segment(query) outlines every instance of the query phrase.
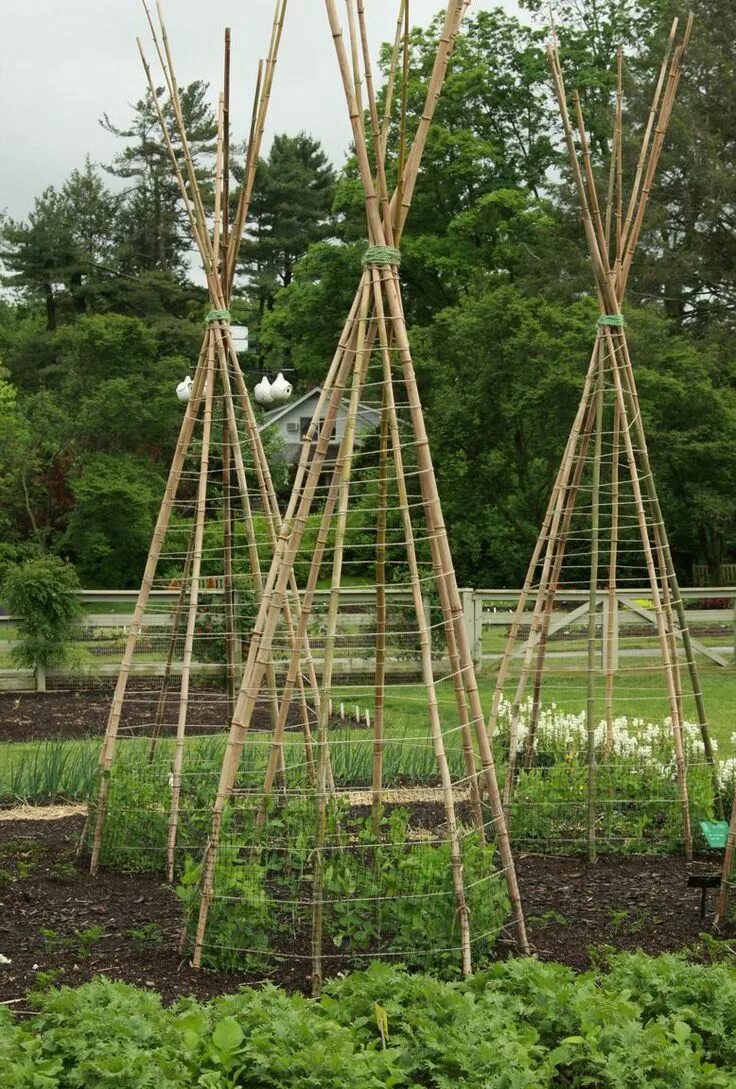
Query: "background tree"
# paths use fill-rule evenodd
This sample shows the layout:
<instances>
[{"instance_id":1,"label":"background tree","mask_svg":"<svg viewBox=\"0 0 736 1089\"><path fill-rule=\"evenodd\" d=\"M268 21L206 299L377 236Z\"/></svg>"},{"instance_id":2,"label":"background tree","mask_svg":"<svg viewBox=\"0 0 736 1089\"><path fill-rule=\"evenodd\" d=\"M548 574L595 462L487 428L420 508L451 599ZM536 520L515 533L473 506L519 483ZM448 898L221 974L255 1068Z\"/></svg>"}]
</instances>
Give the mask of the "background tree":
<instances>
[{"instance_id":1,"label":"background tree","mask_svg":"<svg viewBox=\"0 0 736 1089\"><path fill-rule=\"evenodd\" d=\"M275 135L268 158L259 163L246 234L240 253L239 271L247 277L247 296L254 304L259 317L272 308L275 295L280 288L288 287L293 278L296 263L306 252L310 245L330 236L335 231L331 214L335 184L335 172L319 142L303 132L295 136Z\"/></svg>"},{"instance_id":2,"label":"background tree","mask_svg":"<svg viewBox=\"0 0 736 1089\"><path fill-rule=\"evenodd\" d=\"M45 308L47 329L52 332L57 328L65 306L76 315L86 313L88 292L102 265L112 258L120 200L108 191L95 167L87 158L83 170L74 170L59 192L50 186L35 202L34 209L25 222L7 221L0 232L0 256L8 272L2 281L29 301L41 300Z\"/></svg>"},{"instance_id":3,"label":"background tree","mask_svg":"<svg viewBox=\"0 0 736 1089\"><path fill-rule=\"evenodd\" d=\"M186 257L191 247L185 211L180 202L178 186L172 174L167 151L160 134L159 124L152 97L148 94L135 105L131 122L124 128L115 125L105 113L100 122L104 130L127 142L106 169L112 174L128 182L119 226L120 266L127 273L156 271L180 276L184 274ZM207 99L208 85L201 81L194 81L180 89L181 105L191 153L203 192L207 193L206 172L211 167L217 123ZM171 123L171 107L167 101L162 107L165 117ZM178 148L179 139L173 125L169 124L174 146Z\"/></svg>"},{"instance_id":4,"label":"background tree","mask_svg":"<svg viewBox=\"0 0 736 1089\"><path fill-rule=\"evenodd\" d=\"M139 583L163 490L163 474L145 458L117 453L113 455L100 453L88 457L81 464L71 486L75 502L62 543L76 567L84 585L103 588L133 588Z\"/></svg>"},{"instance_id":5,"label":"background tree","mask_svg":"<svg viewBox=\"0 0 736 1089\"><path fill-rule=\"evenodd\" d=\"M472 14L459 38L401 247L404 296L454 558L463 580L480 585L513 585L522 578L577 403L598 311L578 212L574 205L544 53L549 14L541 0L525 0L532 26L499 11ZM88 161L60 188L41 191L27 220L0 224L0 252L8 294L0 307L0 567L44 550L75 558L88 585L136 585L182 413L172 390L197 360L207 293L189 278L188 238L149 100L140 101L127 128L103 122L124 141L112 167L126 185L113 195ZM736 376L733 352L736 182L735 37L723 31L732 21L728 0L695 0L695 30L631 282L627 315L654 468L680 575L689 581L693 563L719 564L736 557L736 454ZM249 385L258 370L289 365L299 393L322 382L358 280L365 243L364 207L350 154L337 175L317 142L303 134L280 134L261 168L240 274L257 350L244 360ZM570 86L580 87L602 190L607 180L617 46L626 49L626 175L629 180L675 0L555 0L554 16ZM214 124L203 83L189 86L184 99L199 170L211 173ZM417 125L434 32L414 29L410 37L409 138ZM366 508L373 508L370 441L363 450Z\"/></svg>"}]
</instances>

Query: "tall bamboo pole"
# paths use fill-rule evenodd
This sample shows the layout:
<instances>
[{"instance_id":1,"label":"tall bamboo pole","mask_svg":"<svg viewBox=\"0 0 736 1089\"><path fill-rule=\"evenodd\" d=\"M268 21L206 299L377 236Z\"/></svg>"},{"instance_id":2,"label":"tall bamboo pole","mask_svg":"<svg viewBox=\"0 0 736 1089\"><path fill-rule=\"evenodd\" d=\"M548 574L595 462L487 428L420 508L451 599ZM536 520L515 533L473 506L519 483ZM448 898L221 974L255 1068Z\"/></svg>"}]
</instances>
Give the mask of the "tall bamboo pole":
<instances>
[{"instance_id":1,"label":"tall bamboo pole","mask_svg":"<svg viewBox=\"0 0 736 1089\"><path fill-rule=\"evenodd\" d=\"M215 345L211 337L208 352L205 400L198 486L195 510L195 531L193 547L187 623L185 635L180 688L179 707L172 773L172 795L169 816L167 847L167 878L170 884L174 877L176 840L178 825L185 738L188 707L189 685L197 618L205 516L206 510L215 377Z\"/></svg>"},{"instance_id":2,"label":"tall bamboo pole","mask_svg":"<svg viewBox=\"0 0 736 1089\"><path fill-rule=\"evenodd\" d=\"M618 277L622 253L623 233L623 53L620 48L617 53L617 80L616 105L614 131L614 152L613 159L616 171L615 196L616 248L615 273Z\"/></svg>"},{"instance_id":3,"label":"tall bamboo pole","mask_svg":"<svg viewBox=\"0 0 736 1089\"><path fill-rule=\"evenodd\" d=\"M390 64L386 86L383 117L380 130L380 157L385 161L387 150L393 103L394 90L404 24L404 12L408 0L400 0Z\"/></svg>"},{"instance_id":4,"label":"tall bamboo pole","mask_svg":"<svg viewBox=\"0 0 736 1089\"><path fill-rule=\"evenodd\" d=\"M617 575L619 532L619 470L621 419L618 403L613 408L613 429L611 463L611 519L609 545L607 627L606 638L605 687L605 704L606 734L605 751L608 758L612 754L614 742L613 720L614 716L614 693L615 665L618 655L618 648L616 644L618 633L617 612L618 608L617 585Z\"/></svg>"},{"instance_id":5,"label":"tall bamboo pole","mask_svg":"<svg viewBox=\"0 0 736 1089\"><path fill-rule=\"evenodd\" d=\"M596 862L596 789L595 706L596 636L598 594L601 464L603 420L604 361L601 341L599 340L599 370L595 401L596 409L592 496L590 576L589 585L587 647L587 678L586 721L588 770L587 781L587 834L589 863Z\"/></svg>"},{"instance_id":6,"label":"tall bamboo pole","mask_svg":"<svg viewBox=\"0 0 736 1089\"><path fill-rule=\"evenodd\" d=\"M179 592L172 619L171 633L160 693L156 709L148 750L149 763L153 761L163 725L173 669L173 663L186 601L190 574L195 527L193 524L187 545Z\"/></svg>"},{"instance_id":7,"label":"tall bamboo pole","mask_svg":"<svg viewBox=\"0 0 736 1089\"><path fill-rule=\"evenodd\" d=\"M444 529L434 521L435 505L424 503L424 510L434 578L439 598L443 630L447 645L447 652L455 699L471 807L472 819L481 842L486 837L481 805L482 778L479 774L473 738L474 731L483 726L483 718L478 722L472 722L466 683L465 666L458 645L455 627L456 619L453 610L451 585L448 580L455 575L445 570L445 560L439 541ZM374 290L376 290L376 279L380 285L380 269L374 269ZM390 358L385 358L385 364L391 365ZM476 676L473 672L471 687ZM399 294L399 304L403 307Z\"/></svg>"},{"instance_id":8,"label":"tall bamboo pole","mask_svg":"<svg viewBox=\"0 0 736 1089\"><path fill-rule=\"evenodd\" d=\"M552 536L549 542L550 567L548 575L540 581L529 640L511 710L511 730L515 737L516 726L530 668L532 652L536 652L536 667L534 696L528 731L524 766L527 771L532 765L536 742L536 734L541 706L541 688L555 597L557 593L578 493L587 461L589 445L593 436L596 416L596 399L594 388L590 396L586 421L580 436L580 444L575 454L566 491L560 507L561 514L557 534ZM514 783L514 768L516 757L516 741L509 754L509 766L504 801L507 814Z\"/></svg>"},{"instance_id":9,"label":"tall bamboo pole","mask_svg":"<svg viewBox=\"0 0 736 1089\"><path fill-rule=\"evenodd\" d=\"M339 454L337 460L340 467L336 517L332 555L332 572L325 637L325 645L322 675L322 702L317 738L317 773L315 845L312 858L313 874L312 919L312 965L311 984L313 996L321 994L323 976L322 958L324 913L323 906L323 884L324 850L327 819L327 775L328 727L341 588L344 547L348 515L352 463L355 446L355 433L361 394L367 370L366 339L366 326L370 304L370 285L366 283L358 319L356 351L353 367L349 407Z\"/></svg>"},{"instance_id":10,"label":"tall bamboo pole","mask_svg":"<svg viewBox=\"0 0 736 1089\"><path fill-rule=\"evenodd\" d=\"M480 761L511 905L519 948L523 952L528 952L529 948L517 879L496 776L493 755L483 723L484 717L456 579L439 498L408 340L401 307L397 282L393 271L392 277L383 281L408 397L408 406L420 470L420 480L425 506L431 509L429 517L435 527L436 537L446 575L446 582L472 720L475 728Z\"/></svg>"},{"instance_id":11,"label":"tall bamboo pole","mask_svg":"<svg viewBox=\"0 0 736 1089\"><path fill-rule=\"evenodd\" d=\"M381 286L374 277L374 304L384 365L384 380L389 412L389 426L410 577L414 608L418 628L423 681L427 700L432 740L439 771L451 858L452 879L461 944L461 964L464 975L472 970L469 918L462 872L462 855L456 814L452 780L446 754L433 672L431 634L424 611L423 598L403 462L403 455L391 374L388 334L381 287L385 291L387 284L394 284L395 269L385 267ZM397 317L403 329L403 313L394 309L391 319L397 344L403 340L401 328L397 328Z\"/></svg>"},{"instance_id":12,"label":"tall bamboo pole","mask_svg":"<svg viewBox=\"0 0 736 1089\"><path fill-rule=\"evenodd\" d=\"M191 397L182 425L148 554L140 589L128 635L109 716L99 762L100 786L96 808L95 827L90 865L90 871L94 876L98 869L102 835L109 791L111 769L115 752L126 687L166 532L168 527L186 455L194 429L203 388L207 364L203 350L196 370Z\"/></svg>"},{"instance_id":13,"label":"tall bamboo pole","mask_svg":"<svg viewBox=\"0 0 736 1089\"><path fill-rule=\"evenodd\" d=\"M562 509L560 505L562 493L565 489L587 410L591 385L594 377L597 358L597 343L590 360L581 397L574 422L570 432L530 562L509 631L505 652L499 661L497 676L488 723L488 736L491 741L495 733L505 684L515 645L535 579L535 575L544 549L549 546L549 539L557 534L553 519L558 518Z\"/></svg>"},{"instance_id":14,"label":"tall bamboo pole","mask_svg":"<svg viewBox=\"0 0 736 1089\"><path fill-rule=\"evenodd\" d=\"M376 536L376 561L375 566L376 588L376 641L375 654L376 660L374 702L372 780L372 814L375 837L379 834L383 781L385 682L386 672L385 662L386 642L386 563L387 559L386 534L388 491L388 411L387 392L384 386L382 393L382 404L380 424L378 482L378 510Z\"/></svg>"},{"instance_id":15,"label":"tall bamboo pole","mask_svg":"<svg viewBox=\"0 0 736 1089\"><path fill-rule=\"evenodd\" d=\"M563 461L561 486L556 495L550 530L545 539L546 548L528 636L523 648L520 674L511 706L509 728L509 751L506 778L503 795L504 812L508 823L510 799L513 788L518 740L519 717L534 654L543 655L546 644L546 633L566 545L567 535L586 456L593 423L593 411L590 403L581 401L580 417L586 420L581 430L576 432L576 445L568 447ZM594 352L591 362L591 387L597 364L597 353ZM528 759L532 756L534 740L532 733L527 744ZM507 645L509 662L512 655L512 643ZM494 700L497 716L499 704Z\"/></svg>"},{"instance_id":16,"label":"tall bamboo pole","mask_svg":"<svg viewBox=\"0 0 736 1089\"><path fill-rule=\"evenodd\" d=\"M230 185L230 100L231 78L231 28L226 27L224 37L223 94L223 162L221 250L219 264L220 275L225 266L229 244L229 207Z\"/></svg>"},{"instance_id":17,"label":"tall bamboo pole","mask_svg":"<svg viewBox=\"0 0 736 1089\"><path fill-rule=\"evenodd\" d=\"M236 616L234 588L233 549L233 519L231 493L231 478L232 466L231 445L229 435L229 422L225 411L222 422L222 504L224 559L223 577L223 603L225 619L227 712L230 720L234 707L237 664L236 641L238 637L239 620Z\"/></svg>"}]
</instances>

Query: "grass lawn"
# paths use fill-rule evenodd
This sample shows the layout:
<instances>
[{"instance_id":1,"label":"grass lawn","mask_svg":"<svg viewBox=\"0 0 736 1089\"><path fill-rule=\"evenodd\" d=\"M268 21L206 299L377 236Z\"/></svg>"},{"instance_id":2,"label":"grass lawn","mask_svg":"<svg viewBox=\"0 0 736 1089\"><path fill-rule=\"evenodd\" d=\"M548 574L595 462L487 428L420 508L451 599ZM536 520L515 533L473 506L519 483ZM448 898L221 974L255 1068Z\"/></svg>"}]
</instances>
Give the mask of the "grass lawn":
<instances>
[{"instance_id":1,"label":"grass lawn","mask_svg":"<svg viewBox=\"0 0 736 1089\"><path fill-rule=\"evenodd\" d=\"M100 739L1 744L0 749L0 797L47 797L60 794L85 799L94 788ZM433 768L426 699L421 683L390 686L386 698L385 728L387 743L386 761L399 773L404 760L409 772ZM732 737L736 731L736 669L700 665L700 677L712 732L721 760L736 753ZM661 678L646 671L624 672L617 679L615 714L658 721L669 712ZM356 729L349 723L334 731L332 741L349 779L352 772L361 777L368 774L372 745L370 730ZM585 705L586 677L582 672L567 669L545 677L544 704L554 701L562 712L579 713ZM374 718L373 692L370 686L338 688L334 694L334 707L343 701L349 714L356 705ZM249 736L250 753L243 761L257 778L265 764L269 740L264 732ZM442 680L436 688L441 712L445 711L450 730L456 725L452 681ZM489 710L495 678L488 670L479 680L484 711ZM448 735L447 746L459 758L459 734L455 730ZM685 717L695 722L694 701L691 696L685 699ZM224 742L224 735L192 743L220 747ZM132 754L147 742L124 741L125 750ZM291 735L287 744L301 746L300 736ZM602 696L597 700L598 713L603 714ZM507 696L513 696L513 683L506 686ZM164 753L172 742L163 741ZM213 751L209 757L217 759L219 754Z\"/></svg>"},{"instance_id":2,"label":"grass lawn","mask_svg":"<svg viewBox=\"0 0 736 1089\"><path fill-rule=\"evenodd\" d=\"M736 755L736 747L730 738L736 731L736 667L725 668L700 662L698 671L712 736L718 741L721 756ZM646 660L643 668L621 670L617 677L615 691L615 714L657 721L670 713L661 672L646 669ZM553 701L564 713L579 713L585 706L587 683L586 672L576 669L545 672L543 702L546 706ZM391 727L402 731L420 729L426 720L426 704L421 685L392 687L386 698L387 722ZM354 704L373 710L372 690L368 687L362 688L342 688L335 701L342 699L349 709ZM487 669L478 677L484 712L489 713L495 682L495 672ZM688 694L689 682L687 671L683 670L684 709L686 720L696 722L694 698ZM451 682L444 681L438 685L438 696L441 705L455 705ZM598 681L596 711L603 718L603 680L601 674ZM515 676L504 687L508 699L514 697ZM531 693L532 685L527 683L527 694Z\"/></svg>"}]
</instances>

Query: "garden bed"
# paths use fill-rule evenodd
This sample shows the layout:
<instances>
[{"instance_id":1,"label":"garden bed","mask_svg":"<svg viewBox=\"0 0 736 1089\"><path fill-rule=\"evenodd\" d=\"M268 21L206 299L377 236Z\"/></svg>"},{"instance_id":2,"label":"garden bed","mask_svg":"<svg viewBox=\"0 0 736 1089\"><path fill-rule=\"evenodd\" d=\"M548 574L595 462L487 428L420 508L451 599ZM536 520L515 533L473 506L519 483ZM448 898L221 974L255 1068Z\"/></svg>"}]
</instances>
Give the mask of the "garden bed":
<instances>
[{"instance_id":1,"label":"garden bed","mask_svg":"<svg viewBox=\"0 0 736 1089\"><path fill-rule=\"evenodd\" d=\"M35 693L0 694L0 741L16 742L60 738L72 739L104 735L113 695L113 686L98 685L93 687ZM216 687L198 687L191 690L187 718L189 736L201 727L203 733L211 733L216 722L224 732L229 727L226 692ZM153 683L129 681L121 721L121 733L130 734L140 727L148 734L155 718L158 700L158 682L154 679ZM173 684L166 705L162 734L167 737L175 734L179 702L177 685ZM270 709L264 705L256 708L251 727L256 730L271 730ZM290 708L288 724L294 728L300 724L300 710L296 703Z\"/></svg>"},{"instance_id":2,"label":"garden bed","mask_svg":"<svg viewBox=\"0 0 736 1089\"><path fill-rule=\"evenodd\" d=\"M257 979L222 972L194 971L176 952L181 923L181 909L173 890L146 876L102 872L93 880L75 857L75 849L83 824L81 816L52 821L4 821L0 846L0 952L12 962L0 969L0 1001L11 1001L24 995L29 988L54 980L72 985L101 974L158 990L167 1000L186 993L202 998L234 990ZM699 920L699 890L687 888L688 867L681 858L605 858L592 868L579 859L529 855L518 858L518 874L532 942L541 959L560 961L579 970L590 965L590 947L607 945L623 950L641 949L652 954L690 947L709 923ZM306 989L306 962L289 962L268 978L291 989ZM715 869L715 860L702 860L694 865ZM512 950L508 943L498 947L502 955Z\"/></svg>"}]
</instances>

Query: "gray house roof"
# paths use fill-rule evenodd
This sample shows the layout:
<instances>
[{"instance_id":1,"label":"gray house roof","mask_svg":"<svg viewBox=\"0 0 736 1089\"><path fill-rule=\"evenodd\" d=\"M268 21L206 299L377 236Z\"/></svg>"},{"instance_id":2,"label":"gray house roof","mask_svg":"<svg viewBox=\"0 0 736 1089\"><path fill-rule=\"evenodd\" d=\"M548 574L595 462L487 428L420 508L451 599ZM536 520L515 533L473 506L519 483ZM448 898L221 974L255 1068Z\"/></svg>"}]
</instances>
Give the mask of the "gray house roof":
<instances>
[{"instance_id":1,"label":"gray house roof","mask_svg":"<svg viewBox=\"0 0 736 1089\"><path fill-rule=\"evenodd\" d=\"M283 417L287 416L312 397L318 397L321 392L320 387L314 387L309 391L294 400L289 401L265 413L264 422L259 426L259 430L263 430L275 423Z\"/></svg>"},{"instance_id":2,"label":"gray house roof","mask_svg":"<svg viewBox=\"0 0 736 1089\"><path fill-rule=\"evenodd\" d=\"M314 387L295 399L268 411L259 427L260 431L276 426L280 432L286 448L287 456L293 456L296 448L301 447L302 440L301 427L293 427L291 423L297 423L307 416L311 419L322 391L319 387ZM360 435L378 428L380 421L380 410L370 405L360 404L358 410L358 419L356 423L357 441L360 442ZM347 398L344 397L337 414L335 441L340 442L347 416Z\"/></svg>"}]
</instances>

